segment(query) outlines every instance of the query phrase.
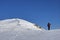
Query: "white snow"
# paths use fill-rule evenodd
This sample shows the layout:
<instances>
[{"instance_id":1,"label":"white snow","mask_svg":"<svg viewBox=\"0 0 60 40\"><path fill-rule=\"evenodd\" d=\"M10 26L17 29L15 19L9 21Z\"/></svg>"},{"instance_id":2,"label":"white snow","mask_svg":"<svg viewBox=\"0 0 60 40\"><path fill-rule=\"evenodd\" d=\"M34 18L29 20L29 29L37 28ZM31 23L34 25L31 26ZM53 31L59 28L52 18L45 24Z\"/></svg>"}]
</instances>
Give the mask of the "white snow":
<instances>
[{"instance_id":1,"label":"white snow","mask_svg":"<svg viewBox=\"0 0 60 40\"><path fill-rule=\"evenodd\" d=\"M60 29L58 30L59 29L55 30L51 30L49 31L42 28L40 28L37 26L35 26L35 24L22 19L14 18L16 19L11 19L1 20L0 23L0 40L60 40Z\"/></svg>"}]
</instances>

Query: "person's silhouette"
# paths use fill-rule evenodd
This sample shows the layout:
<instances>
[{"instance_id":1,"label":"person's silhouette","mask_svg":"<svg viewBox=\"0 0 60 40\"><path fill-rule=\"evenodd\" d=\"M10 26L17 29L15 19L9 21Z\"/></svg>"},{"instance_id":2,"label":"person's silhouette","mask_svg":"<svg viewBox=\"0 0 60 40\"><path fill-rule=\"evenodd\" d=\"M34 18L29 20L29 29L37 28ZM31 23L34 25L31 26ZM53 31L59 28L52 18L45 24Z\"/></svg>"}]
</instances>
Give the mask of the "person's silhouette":
<instances>
[{"instance_id":1,"label":"person's silhouette","mask_svg":"<svg viewBox=\"0 0 60 40\"><path fill-rule=\"evenodd\" d=\"M48 25L48 30L50 30L50 25L51 25L48 21L47 27Z\"/></svg>"}]
</instances>

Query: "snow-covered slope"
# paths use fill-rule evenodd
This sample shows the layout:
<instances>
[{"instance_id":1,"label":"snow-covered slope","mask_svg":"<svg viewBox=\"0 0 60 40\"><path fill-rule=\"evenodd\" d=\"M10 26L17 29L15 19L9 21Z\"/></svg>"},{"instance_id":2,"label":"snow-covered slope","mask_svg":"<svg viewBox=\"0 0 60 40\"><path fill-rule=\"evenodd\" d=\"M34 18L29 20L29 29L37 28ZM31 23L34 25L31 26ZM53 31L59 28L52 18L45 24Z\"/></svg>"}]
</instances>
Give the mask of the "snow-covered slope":
<instances>
[{"instance_id":1,"label":"snow-covered slope","mask_svg":"<svg viewBox=\"0 0 60 40\"><path fill-rule=\"evenodd\" d=\"M38 28L40 27L36 25L36 24L28 22L28 21L21 19L15 18L17 19L11 19L1 20L0 23L0 40L60 40L60 29L58 30L53 30L49 31L42 29L44 28Z\"/></svg>"},{"instance_id":2,"label":"snow-covered slope","mask_svg":"<svg viewBox=\"0 0 60 40\"><path fill-rule=\"evenodd\" d=\"M36 27L36 24L28 22L28 21L22 19L14 18L16 19L11 19L1 20L0 23L0 32L12 30L16 30L16 31L21 29L25 29L38 30L43 30L43 29L38 27L37 25Z\"/></svg>"}]
</instances>

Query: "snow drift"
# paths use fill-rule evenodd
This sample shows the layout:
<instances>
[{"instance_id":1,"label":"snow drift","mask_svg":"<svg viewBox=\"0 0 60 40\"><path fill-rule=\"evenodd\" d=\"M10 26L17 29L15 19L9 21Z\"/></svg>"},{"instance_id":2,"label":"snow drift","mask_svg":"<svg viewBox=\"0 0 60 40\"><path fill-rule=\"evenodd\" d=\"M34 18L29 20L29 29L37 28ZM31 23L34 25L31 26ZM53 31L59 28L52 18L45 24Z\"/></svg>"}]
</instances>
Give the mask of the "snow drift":
<instances>
[{"instance_id":1,"label":"snow drift","mask_svg":"<svg viewBox=\"0 0 60 40\"><path fill-rule=\"evenodd\" d=\"M29 22L25 20L16 18L17 19L11 19L1 20L0 23L0 40L60 40L60 29L58 30L59 29L55 30L52 30L48 31L33 23Z\"/></svg>"}]
</instances>

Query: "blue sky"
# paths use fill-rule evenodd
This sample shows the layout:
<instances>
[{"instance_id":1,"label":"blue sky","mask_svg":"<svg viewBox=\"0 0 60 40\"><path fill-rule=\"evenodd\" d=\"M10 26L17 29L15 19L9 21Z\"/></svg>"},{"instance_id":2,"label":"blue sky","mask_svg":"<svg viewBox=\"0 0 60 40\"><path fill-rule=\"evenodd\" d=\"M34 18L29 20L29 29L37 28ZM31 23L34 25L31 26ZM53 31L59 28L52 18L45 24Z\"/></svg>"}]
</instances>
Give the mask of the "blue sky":
<instances>
[{"instance_id":1,"label":"blue sky","mask_svg":"<svg viewBox=\"0 0 60 40\"><path fill-rule=\"evenodd\" d=\"M19 18L24 19L31 22L35 23L41 26L46 29L47 29L47 23L50 22L51 24L51 29L60 29L60 0L0 0L0 19L4 19L13 18Z\"/></svg>"}]
</instances>

